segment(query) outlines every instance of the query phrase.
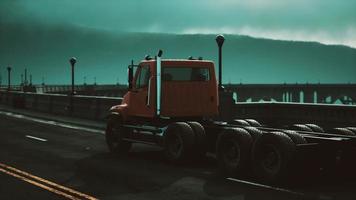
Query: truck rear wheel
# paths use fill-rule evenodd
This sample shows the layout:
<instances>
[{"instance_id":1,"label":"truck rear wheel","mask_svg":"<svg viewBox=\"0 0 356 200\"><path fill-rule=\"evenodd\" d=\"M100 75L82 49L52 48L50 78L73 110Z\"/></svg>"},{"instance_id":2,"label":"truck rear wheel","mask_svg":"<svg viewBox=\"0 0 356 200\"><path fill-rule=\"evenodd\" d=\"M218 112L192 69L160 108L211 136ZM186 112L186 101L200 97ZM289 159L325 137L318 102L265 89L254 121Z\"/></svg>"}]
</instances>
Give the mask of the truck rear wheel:
<instances>
[{"instance_id":1,"label":"truck rear wheel","mask_svg":"<svg viewBox=\"0 0 356 200\"><path fill-rule=\"evenodd\" d=\"M246 121L242 119L235 119L230 123L234 125L246 126L250 126L250 124Z\"/></svg>"},{"instance_id":2,"label":"truck rear wheel","mask_svg":"<svg viewBox=\"0 0 356 200\"><path fill-rule=\"evenodd\" d=\"M333 133L341 135L351 136L355 136L356 134L352 131L346 128L334 128L333 131Z\"/></svg>"},{"instance_id":3,"label":"truck rear wheel","mask_svg":"<svg viewBox=\"0 0 356 200\"><path fill-rule=\"evenodd\" d=\"M352 132L356 134L356 127L346 127L347 129L352 131Z\"/></svg>"},{"instance_id":4,"label":"truck rear wheel","mask_svg":"<svg viewBox=\"0 0 356 200\"><path fill-rule=\"evenodd\" d=\"M303 144L307 143L307 142L303 136L295 131L291 130L285 130L282 132L289 136L295 144Z\"/></svg>"},{"instance_id":5,"label":"truck rear wheel","mask_svg":"<svg viewBox=\"0 0 356 200\"><path fill-rule=\"evenodd\" d=\"M255 140L263 134L263 132L262 131L254 127L248 126L250 127L243 127L251 136L253 141L257 141Z\"/></svg>"},{"instance_id":6,"label":"truck rear wheel","mask_svg":"<svg viewBox=\"0 0 356 200\"><path fill-rule=\"evenodd\" d=\"M250 164L250 156L252 144L252 138L250 134L245 130L241 128L234 128L228 129L222 132L218 138L216 146L216 154L219 166L223 173L228 176L242 175L246 170Z\"/></svg>"},{"instance_id":7,"label":"truck rear wheel","mask_svg":"<svg viewBox=\"0 0 356 200\"><path fill-rule=\"evenodd\" d=\"M192 154L192 150L194 145L194 133L192 129L187 123L183 122L176 122L169 125L165 132L164 139L165 145L165 155L168 160L175 163L180 163L187 160Z\"/></svg>"},{"instance_id":8,"label":"truck rear wheel","mask_svg":"<svg viewBox=\"0 0 356 200\"><path fill-rule=\"evenodd\" d=\"M193 150L195 157L200 158L200 157L204 157L207 151L207 145L206 134L204 128L199 122L194 122L188 122L187 123L192 129L194 133L195 139L194 148Z\"/></svg>"},{"instance_id":9,"label":"truck rear wheel","mask_svg":"<svg viewBox=\"0 0 356 200\"><path fill-rule=\"evenodd\" d=\"M247 121L251 126L256 127L261 127L262 126L257 120L253 119L245 119L245 121Z\"/></svg>"},{"instance_id":10,"label":"truck rear wheel","mask_svg":"<svg viewBox=\"0 0 356 200\"><path fill-rule=\"evenodd\" d=\"M259 137L255 143L252 151L252 157L254 170L256 175L261 181L269 183L274 183L282 181L286 178L288 171L289 165L294 157L295 149L295 145L291 138L284 133L280 132L269 132L271 133L266 133Z\"/></svg>"},{"instance_id":11,"label":"truck rear wheel","mask_svg":"<svg viewBox=\"0 0 356 200\"><path fill-rule=\"evenodd\" d=\"M125 129L126 128L122 127L118 120L110 120L107 125L106 132L105 136L108 147L110 152L115 155L121 155L126 153L131 149L132 143L127 141L123 140L123 137Z\"/></svg>"},{"instance_id":12,"label":"truck rear wheel","mask_svg":"<svg viewBox=\"0 0 356 200\"><path fill-rule=\"evenodd\" d=\"M319 126L315 124L304 124L308 127L311 128L313 132L315 132L324 133L325 131Z\"/></svg>"},{"instance_id":13,"label":"truck rear wheel","mask_svg":"<svg viewBox=\"0 0 356 200\"><path fill-rule=\"evenodd\" d=\"M303 124L295 124L291 126L292 131L293 130L300 131L304 131L313 132L313 130L309 127Z\"/></svg>"}]
</instances>

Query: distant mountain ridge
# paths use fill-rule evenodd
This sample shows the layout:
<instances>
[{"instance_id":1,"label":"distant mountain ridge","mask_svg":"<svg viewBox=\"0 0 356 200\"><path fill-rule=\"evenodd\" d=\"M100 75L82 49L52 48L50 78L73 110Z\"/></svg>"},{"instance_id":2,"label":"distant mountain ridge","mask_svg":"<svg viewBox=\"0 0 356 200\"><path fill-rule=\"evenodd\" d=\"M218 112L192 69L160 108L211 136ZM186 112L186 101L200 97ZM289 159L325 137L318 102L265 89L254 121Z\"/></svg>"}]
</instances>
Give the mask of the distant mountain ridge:
<instances>
[{"instance_id":1,"label":"distant mountain ridge","mask_svg":"<svg viewBox=\"0 0 356 200\"><path fill-rule=\"evenodd\" d=\"M135 33L113 32L87 28L60 25L50 26L36 24L32 25L6 24L2 23L0 27L0 66L1 74L5 73L4 67L12 64L15 82L19 82L21 73L26 66L33 75L35 82L40 82L42 76L45 77L46 82L56 84L69 83L69 75L70 71L68 59L73 56L79 58L76 70L77 83L83 83L83 77L87 76L87 83L92 83L96 76L98 83L116 83L119 79L121 83L126 82L126 68L132 58L136 62L144 58L146 54L154 55L159 49L163 49L165 58L185 58L192 56L217 61L217 46L215 40L215 35L196 34L190 35L155 33ZM325 45L315 42L299 42L261 39L237 35L225 35L226 40L223 49L223 76L224 82L239 83L307 83L339 83L356 82L356 49L340 45Z\"/></svg>"}]
</instances>

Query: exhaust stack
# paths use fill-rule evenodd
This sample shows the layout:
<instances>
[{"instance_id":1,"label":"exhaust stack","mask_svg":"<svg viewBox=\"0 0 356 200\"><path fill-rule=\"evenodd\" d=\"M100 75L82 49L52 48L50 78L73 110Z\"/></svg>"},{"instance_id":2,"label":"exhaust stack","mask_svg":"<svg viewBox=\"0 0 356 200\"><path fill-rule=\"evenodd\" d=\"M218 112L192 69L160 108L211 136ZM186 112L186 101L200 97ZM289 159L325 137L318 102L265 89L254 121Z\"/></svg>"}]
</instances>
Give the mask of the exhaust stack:
<instances>
[{"instance_id":1,"label":"exhaust stack","mask_svg":"<svg viewBox=\"0 0 356 200\"><path fill-rule=\"evenodd\" d=\"M161 57L164 51L160 50L159 51L156 58L156 91L156 115L159 116L160 116L161 108Z\"/></svg>"}]
</instances>

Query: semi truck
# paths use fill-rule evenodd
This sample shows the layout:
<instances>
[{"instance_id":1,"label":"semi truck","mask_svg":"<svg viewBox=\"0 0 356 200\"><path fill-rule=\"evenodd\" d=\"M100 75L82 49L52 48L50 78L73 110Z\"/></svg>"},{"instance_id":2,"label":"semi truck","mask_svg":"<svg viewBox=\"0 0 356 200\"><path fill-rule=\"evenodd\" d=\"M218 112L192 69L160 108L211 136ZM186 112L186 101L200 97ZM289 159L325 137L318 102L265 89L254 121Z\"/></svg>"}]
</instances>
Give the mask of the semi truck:
<instances>
[{"instance_id":1,"label":"semi truck","mask_svg":"<svg viewBox=\"0 0 356 200\"><path fill-rule=\"evenodd\" d=\"M343 166L350 167L355 165L353 158L356 148L355 128L338 128L333 133L326 132L319 126L315 124L293 124L287 127L272 127L252 119L229 119L226 114L229 110L228 105L232 97L222 86L222 46L225 39L220 34L216 38L219 48L219 80L216 79L214 62L200 58L176 59L162 59L163 51L159 50L158 54L153 58L147 56L137 66L133 62L128 67L128 91L124 96L121 103L110 108L108 118L106 132L106 141L110 152L116 155L123 155L128 153L134 143L140 143L161 146L165 156L171 163L180 163L201 158L208 152L215 154L220 169L228 176L242 176L249 174L264 182L275 183L286 180L291 174L295 174L311 168L318 170L324 167L336 168Z\"/></svg>"}]
</instances>

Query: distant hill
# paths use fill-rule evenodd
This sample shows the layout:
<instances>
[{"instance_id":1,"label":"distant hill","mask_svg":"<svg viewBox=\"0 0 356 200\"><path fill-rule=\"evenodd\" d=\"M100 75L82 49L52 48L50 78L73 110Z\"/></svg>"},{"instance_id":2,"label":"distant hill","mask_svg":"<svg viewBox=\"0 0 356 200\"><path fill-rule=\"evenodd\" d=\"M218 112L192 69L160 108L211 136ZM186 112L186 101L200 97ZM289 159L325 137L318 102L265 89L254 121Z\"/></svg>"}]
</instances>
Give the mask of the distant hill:
<instances>
[{"instance_id":1,"label":"distant hill","mask_svg":"<svg viewBox=\"0 0 356 200\"><path fill-rule=\"evenodd\" d=\"M47 83L69 83L69 78L70 69L68 59L73 56L78 58L76 71L78 83L83 83L83 77L87 76L87 82L92 83L95 76L99 83L115 83L118 78L121 83L126 82L126 68L132 58L137 62L144 58L145 54L154 55L158 49L163 49L165 58L186 58L190 56L202 56L206 59L217 61L217 46L215 42L215 35L187 35L144 33L121 33L85 28L58 25L54 26L34 25L0 24L0 70L4 77L5 67L9 64L13 66L14 70L15 81L19 82L20 75L25 67L33 74L34 82L39 83L43 75ZM223 63L224 67L223 74L224 82L263 83L301 83L310 82L335 83L356 82L356 49L344 46L328 45L311 42L299 42L262 39L236 35L225 35L226 40L223 49Z\"/></svg>"}]
</instances>

